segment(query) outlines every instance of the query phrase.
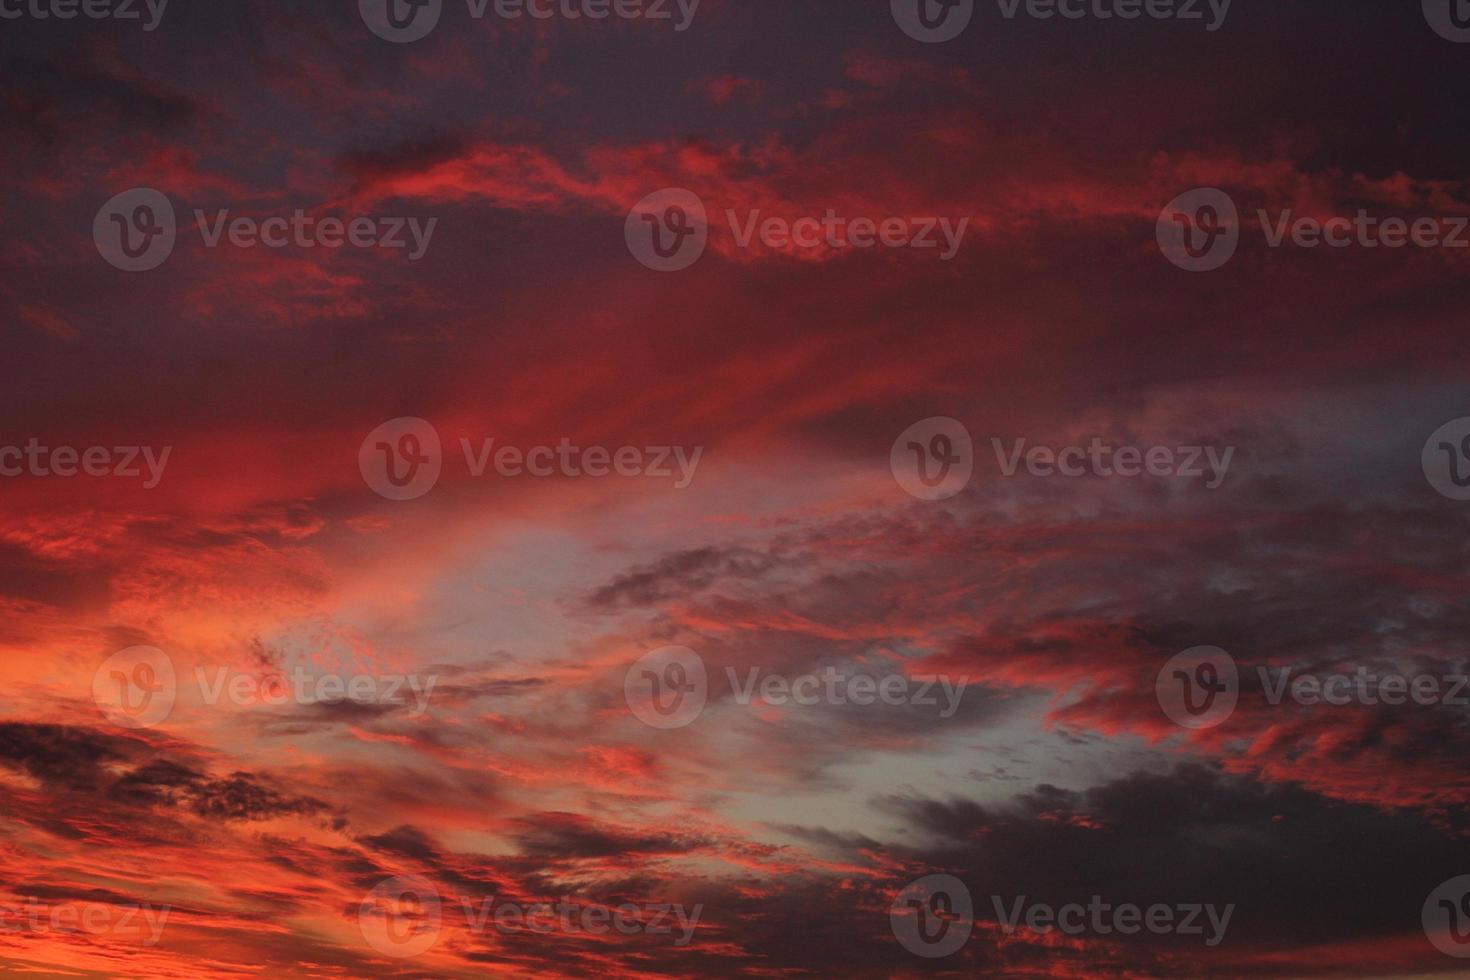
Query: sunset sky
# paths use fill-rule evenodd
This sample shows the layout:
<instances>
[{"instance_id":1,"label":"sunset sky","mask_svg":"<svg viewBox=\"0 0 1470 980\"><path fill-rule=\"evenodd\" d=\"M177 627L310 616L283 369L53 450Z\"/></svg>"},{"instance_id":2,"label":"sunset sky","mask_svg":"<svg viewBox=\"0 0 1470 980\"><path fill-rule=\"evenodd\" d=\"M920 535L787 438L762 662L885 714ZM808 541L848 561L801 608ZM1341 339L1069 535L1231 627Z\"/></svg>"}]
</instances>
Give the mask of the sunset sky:
<instances>
[{"instance_id":1,"label":"sunset sky","mask_svg":"<svg viewBox=\"0 0 1470 980\"><path fill-rule=\"evenodd\" d=\"M1470 415L1470 246L1271 245L1280 217L1453 220L1470 212L1470 45L1440 35L1431 0L1234 0L1223 20L1139 17L1041 17L986 0L952 40L917 40L889 0L666 0L670 18L507 17L448 0L428 36L399 43L375 34L371 0L172 0L157 19L37 17L53 0L0 0L0 314L9 366L0 412L0 973L42 978L900 977L1465 977L1470 945L1446 953L1424 924L1441 886L1470 872L1470 706L1272 700L1269 677L1345 675L1462 678L1470 669L1470 502L1434 474L1442 427ZM1234 907L1224 936L1008 928L998 905L1089 903ZM970 892L969 939L947 956L916 954L892 908L907 886L950 875ZM1239 669L1235 710L1198 728L1170 720L1166 664L1195 647L1219 648ZM1173 201L1205 187L1238 206L1234 256L1205 272L1163 247ZM158 192L176 212L173 250L154 269L120 269L109 202L137 188ZM499 927L493 908L557 903L697 914L682 930ZM829 676L934 680L935 703L745 697L741 683ZM1199 454L1203 476L1038 470L1024 452L1092 445ZM227 222L293 218L400 227L405 245L239 244ZM934 248L771 237L759 223L829 217L932 229ZM658 657L687 649L707 668L699 715L651 725L639 685L688 679ZM956 448L972 475L936 500L904 472L911 430L924 453ZM136 475L43 472L26 445L136 456ZM693 202L700 256L674 271L641 241ZM107 692L160 681L159 656L174 679L161 719L118 713ZM421 485L385 493L378 447L434 460ZM556 447L638 450L603 476L570 473ZM552 474L499 472L499 448L541 452Z\"/></svg>"}]
</instances>

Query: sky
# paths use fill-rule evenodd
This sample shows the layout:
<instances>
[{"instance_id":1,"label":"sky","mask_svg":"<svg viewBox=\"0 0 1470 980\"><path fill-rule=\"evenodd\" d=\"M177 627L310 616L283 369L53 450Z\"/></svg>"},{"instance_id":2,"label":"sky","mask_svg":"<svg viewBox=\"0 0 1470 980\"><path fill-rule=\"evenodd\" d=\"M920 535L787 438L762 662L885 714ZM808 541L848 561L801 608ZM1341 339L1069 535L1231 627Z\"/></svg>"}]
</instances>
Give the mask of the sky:
<instances>
[{"instance_id":1,"label":"sky","mask_svg":"<svg viewBox=\"0 0 1470 980\"><path fill-rule=\"evenodd\" d=\"M683 0L0 1L0 317L9 365L0 414L0 968L40 978L882 977L1451 977L1470 969L1470 598L1470 365L1463 340L1470 238L1469 35L1460 1Z\"/></svg>"}]
</instances>

